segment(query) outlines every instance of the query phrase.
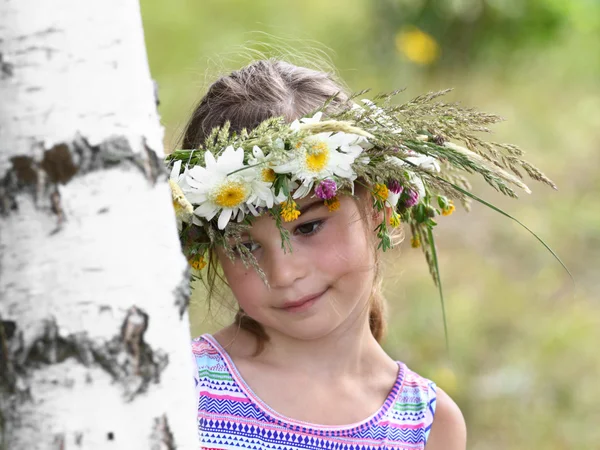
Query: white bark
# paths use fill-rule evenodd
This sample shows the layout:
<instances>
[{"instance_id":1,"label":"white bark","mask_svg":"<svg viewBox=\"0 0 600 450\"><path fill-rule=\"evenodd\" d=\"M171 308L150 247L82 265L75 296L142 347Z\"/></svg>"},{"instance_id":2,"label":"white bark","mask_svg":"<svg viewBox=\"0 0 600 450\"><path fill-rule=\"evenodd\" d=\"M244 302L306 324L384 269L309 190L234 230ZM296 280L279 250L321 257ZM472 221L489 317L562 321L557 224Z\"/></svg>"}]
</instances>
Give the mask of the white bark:
<instances>
[{"instance_id":1,"label":"white bark","mask_svg":"<svg viewBox=\"0 0 600 450\"><path fill-rule=\"evenodd\" d=\"M0 335L0 361L2 365L0 411L5 423L0 425L0 447L15 449L79 448L92 449L198 448L187 313L181 314L186 263L180 251L166 177L157 174L162 156L162 130L158 121L147 61L137 0L17 0L0 0L0 210L5 214L0 219L0 314L5 336ZM144 312L148 318L147 327L143 327Z\"/></svg>"}]
</instances>

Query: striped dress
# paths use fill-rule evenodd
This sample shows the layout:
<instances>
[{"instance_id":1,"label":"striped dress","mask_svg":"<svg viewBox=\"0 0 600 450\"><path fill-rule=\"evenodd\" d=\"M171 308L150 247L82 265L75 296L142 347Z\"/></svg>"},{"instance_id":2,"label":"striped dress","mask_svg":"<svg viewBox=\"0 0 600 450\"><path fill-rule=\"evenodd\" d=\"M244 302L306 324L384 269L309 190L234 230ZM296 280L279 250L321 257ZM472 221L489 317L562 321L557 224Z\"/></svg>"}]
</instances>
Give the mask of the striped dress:
<instances>
[{"instance_id":1,"label":"striped dress","mask_svg":"<svg viewBox=\"0 0 600 450\"><path fill-rule=\"evenodd\" d=\"M202 449L245 449L300 450L325 449L334 450L407 449L424 449L432 424L436 402L435 384L413 372L400 362L397 380L383 406L374 414L363 421L349 425L340 426L310 424L283 416L272 409L257 397L243 379L228 354L212 336L204 335L192 341L193 353L197 367L196 387L198 402L198 428Z\"/></svg>"}]
</instances>

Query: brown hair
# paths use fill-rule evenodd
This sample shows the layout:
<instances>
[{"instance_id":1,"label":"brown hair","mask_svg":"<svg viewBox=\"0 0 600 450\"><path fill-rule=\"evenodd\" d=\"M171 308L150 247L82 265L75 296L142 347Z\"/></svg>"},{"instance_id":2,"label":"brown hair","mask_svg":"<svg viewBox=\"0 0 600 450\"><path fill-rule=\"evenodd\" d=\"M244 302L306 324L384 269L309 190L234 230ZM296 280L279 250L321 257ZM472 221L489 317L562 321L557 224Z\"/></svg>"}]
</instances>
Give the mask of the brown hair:
<instances>
[{"instance_id":1,"label":"brown hair","mask_svg":"<svg viewBox=\"0 0 600 450\"><path fill-rule=\"evenodd\" d=\"M281 116L290 122L311 112L333 97L325 112L330 112L348 107L348 96L345 90L332 74L298 66L276 59L265 59L256 61L241 69L220 78L212 84L195 109L186 127L183 138L183 148L188 149L199 148L213 129L230 121L231 131L239 132L243 129L251 130L268 118ZM385 327L385 302L380 290L381 282L379 256L376 257L375 280L369 308L369 323L372 334L379 342L383 338ZM235 317L235 324L255 335L258 341L258 352L263 347L268 338L262 326L239 309ZM227 284L218 271L218 261L214 251L209 256L208 272L206 282L209 299L214 294L217 279Z\"/></svg>"}]
</instances>

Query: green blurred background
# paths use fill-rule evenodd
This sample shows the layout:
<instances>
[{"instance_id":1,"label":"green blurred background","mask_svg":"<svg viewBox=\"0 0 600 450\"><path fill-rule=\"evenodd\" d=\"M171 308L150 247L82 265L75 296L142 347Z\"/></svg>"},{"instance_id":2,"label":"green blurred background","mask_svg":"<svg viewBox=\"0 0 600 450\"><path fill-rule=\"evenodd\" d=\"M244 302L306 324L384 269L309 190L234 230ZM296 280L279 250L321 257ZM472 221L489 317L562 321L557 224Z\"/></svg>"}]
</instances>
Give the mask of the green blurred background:
<instances>
[{"instance_id":1,"label":"green blurred background","mask_svg":"<svg viewBox=\"0 0 600 450\"><path fill-rule=\"evenodd\" d=\"M470 449L600 449L600 316L598 271L600 252L600 6L598 0L352 0L302 1L140 0L152 75L158 81L167 152L174 147L190 112L207 87L220 74L243 66L253 54L247 49L264 49L263 43L295 50L298 62L315 55L327 58L354 92L370 86L375 92L407 87L398 100L406 100L425 91L455 87L448 99L501 115L508 120L495 127L494 140L514 142L526 150L528 158L559 185L558 192L532 182L533 194L516 201L503 198L476 180L483 197L499 205L531 227L556 250L574 275L576 286L549 253L530 235L506 218L475 204L470 213L460 211L442 221L437 230L449 328L450 353L446 353L439 299L420 252L405 244L387 260L386 292L390 311L389 334L384 346L391 355L442 386L459 403L467 421ZM201 290L196 288L192 301L192 328L195 335L212 330L227 322L227 313L207 317Z\"/></svg>"}]
</instances>

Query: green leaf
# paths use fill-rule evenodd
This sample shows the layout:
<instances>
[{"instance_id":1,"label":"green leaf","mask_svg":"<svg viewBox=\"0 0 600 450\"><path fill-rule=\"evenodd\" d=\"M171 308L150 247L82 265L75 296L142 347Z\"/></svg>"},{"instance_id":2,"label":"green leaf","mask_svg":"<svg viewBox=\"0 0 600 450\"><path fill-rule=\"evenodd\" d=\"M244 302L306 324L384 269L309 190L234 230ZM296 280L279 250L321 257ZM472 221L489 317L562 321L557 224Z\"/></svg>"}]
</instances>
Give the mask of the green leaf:
<instances>
[{"instance_id":1,"label":"green leaf","mask_svg":"<svg viewBox=\"0 0 600 450\"><path fill-rule=\"evenodd\" d=\"M290 194L287 177L283 176L280 178L282 179L281 186L282 189L284 194L285 195L289 198Z\"/></svg>"},{"instance_id":2,"label":"green leaf","mask_svg":"<svg viewBox=\"0 0 600 450\"><path fill-rule=\"evenodd\" d=\"M277 176L273 184L274 192L276 196L278 196L281 190L282 184L282 176Z\"/></svg>"},{"instance_id":3,"label":"green leaf","mask_svg":"<svg viewBox=\"0 0 600 450\"><path fill-rule=\"evenodd\" d=\"M445 340L447 353L449 353L449 343L446 317L444 297L443 292L439 268L437 254L434 237L432 230L429 226L427 229L431 252L434 265L434 270L440 298L442 310L444 329Z\"/></svg>"}]
</instances>

